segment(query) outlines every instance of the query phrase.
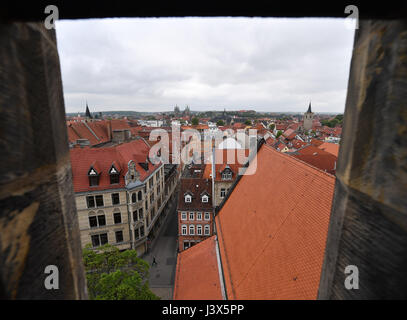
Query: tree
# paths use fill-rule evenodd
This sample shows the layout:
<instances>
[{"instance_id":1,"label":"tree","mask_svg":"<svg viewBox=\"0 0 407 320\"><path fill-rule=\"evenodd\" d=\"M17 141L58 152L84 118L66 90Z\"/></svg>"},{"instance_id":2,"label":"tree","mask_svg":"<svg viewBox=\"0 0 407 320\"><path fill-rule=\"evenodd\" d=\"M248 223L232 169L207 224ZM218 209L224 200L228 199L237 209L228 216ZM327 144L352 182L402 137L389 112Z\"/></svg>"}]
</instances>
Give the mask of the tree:
<instances>
[{"instance_id":1,"label":"tree","mask_svg":"<svg viewBox=\"0 0 407 320\"><path fill-rule=\"evenodd\" d=\"M282 131L280 130L279 130L276 135L276 138L278 138L282 135Z\"/></svg>"},{"instance_id":2,"label":"tree","mask_svg":"<svg viewBox=\"0 0 407 320\"><path fill-rule=\"evenodd\" d=\"M249 119L245 121L245 125L249 125L248 126L252 124L250 120Z\"/></svg>"},{"instance_id":3,"label":"tree","mask_svg":"<svg viewBox=\"0 0 407 320\"><path fill-rule=\"evenodd\" d=\"M83 249L83 256L88 287L89 298L93 300L155 300L159 299L148 287L149 266L147 262L137 257L137 252L133 250L128 250L121 252L114 246L107 244L99 248L97 252L91 249L90 243Z\"/></svg>"},{"instance_id":4,"label":"tree","mask_svg":"<svg viewBox=\"0 0 407 320\"><path fill-rule=\"evenodd\" d=\"M218 120L216 123L217 126L224 126L224 121L222 120Z\"/></svg>"},{"instance_id":5,"label":"tree","mask_svg":"<svg viewBox=\"0 0 407 320\"><path fill-rule=\"evenodd\" d=\"M269 127L271 131L273 131L275 127L275 125L273 122L272 125L271 123Z\"/></svg>"},{"instance_id":6,"label":"tree","mask_svg":"<svg viewBox=\"0 0 407 320\"><path fill-rule=\"evenodd\" d=\"M196 117L192 118L192 122L191 120L192 124L193 125L198 125L199 123L199 119Z\"/></svg>"}]
</instances>

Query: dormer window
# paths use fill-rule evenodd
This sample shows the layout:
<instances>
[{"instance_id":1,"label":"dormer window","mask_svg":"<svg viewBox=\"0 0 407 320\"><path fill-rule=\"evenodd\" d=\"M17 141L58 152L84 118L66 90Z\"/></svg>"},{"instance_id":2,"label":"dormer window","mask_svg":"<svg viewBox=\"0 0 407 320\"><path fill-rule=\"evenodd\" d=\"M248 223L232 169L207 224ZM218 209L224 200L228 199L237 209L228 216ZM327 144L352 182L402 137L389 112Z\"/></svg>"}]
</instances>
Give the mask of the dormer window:
<instances>
[{"instance_id":1,"label":"dormer window","mask_svg":"<svg viewBox=\"0 0 407 320\"><path fill-rule=\"evenodd\" d=\"M110 179L110 184L118 184L120 180L120 175L118 171L115 167L116 166L112 165L109 171Z\"/></svg>"},{"instance_id":2,"label":"dormer window","mask_svg":"<svg viewBox=\"0 0 407 320\"><path fill-rule=\"evenodd\" d=\"M232 172L230 168L224 168L226 169L222 172L221 177L222 175L222 180L231 180L232 178Z\"/></svg>"},{"instance_id":3,"label":"dormer window","mask_svg":"<svg viewBox=\"0 0 407 320\"><path fill-rule=\"evenodd\" d=\"M184 198L186 203L191 203L192 201L192 196L190 194L186 194Z\"/></svg>"},{"instance_id":4,"label":"dormer window","mask_svg":"<svg viewBox=\"0 0 407 320\"><path fill-rule=\"evenodd\" d=\"M99 184L99 174L92 166L88 172L89 182L89 186L98 186Z\"/></svg>"},{"instance_id":5,"label":"dormer window","mask_svg":"<svg viewBox=\"0 0 407 320\"><path fill-rule=\"evenodd\" d=\"M201 197L203 203L207 203L209 199L210 198L206 195L203 195L202 198Z\"/></svg>"}]
</instances>

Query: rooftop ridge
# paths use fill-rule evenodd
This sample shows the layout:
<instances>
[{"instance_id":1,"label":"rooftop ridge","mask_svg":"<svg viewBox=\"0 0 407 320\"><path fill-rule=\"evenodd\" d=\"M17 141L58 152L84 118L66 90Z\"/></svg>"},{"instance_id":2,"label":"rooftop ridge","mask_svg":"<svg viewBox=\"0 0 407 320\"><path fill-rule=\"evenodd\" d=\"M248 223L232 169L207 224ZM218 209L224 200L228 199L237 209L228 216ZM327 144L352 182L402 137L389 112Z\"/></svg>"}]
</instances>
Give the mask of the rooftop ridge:
<instances>
[{"instance_id":1,"label":"rooftop ridge","mask_svg":"<svg viewBox=\"0 0 407 320\"><path fill-rule=\"evenodd\" d=\"M317 175L314 171L316 170L326 176L328 178L333 179L337 178L335 176L324 171L305 162L288 154L283 153L273 149L271 146L267 145L266 146L267 148L272 150L272 151L277 153L279 156L284 157L287 159L292 162L298 162L304 165L307 169L307 171L311 172L312 174Z\"/></svg>"}]
</instances>

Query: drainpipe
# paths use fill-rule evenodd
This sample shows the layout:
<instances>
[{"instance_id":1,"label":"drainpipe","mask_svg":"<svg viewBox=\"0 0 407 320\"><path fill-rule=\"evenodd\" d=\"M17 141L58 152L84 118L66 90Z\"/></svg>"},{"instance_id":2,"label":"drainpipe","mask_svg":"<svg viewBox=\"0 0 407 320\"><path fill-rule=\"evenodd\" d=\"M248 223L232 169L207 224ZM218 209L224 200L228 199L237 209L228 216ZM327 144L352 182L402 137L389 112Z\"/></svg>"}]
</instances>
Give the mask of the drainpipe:
<instances>
[{"instance_id":1,"label":"drainpipe","mask_svg":"<svg viewBox=\"0 0 407 320\"><path fill-rule=\"evenodd\" d=\"M217 235L215 235L215 245L217 261L219 278L221 287L221 292L223 300L228 300L227 295L227 293L225 288L225 284L223 270L220 252L218 240Z\"/></svg>"}]
</instances>

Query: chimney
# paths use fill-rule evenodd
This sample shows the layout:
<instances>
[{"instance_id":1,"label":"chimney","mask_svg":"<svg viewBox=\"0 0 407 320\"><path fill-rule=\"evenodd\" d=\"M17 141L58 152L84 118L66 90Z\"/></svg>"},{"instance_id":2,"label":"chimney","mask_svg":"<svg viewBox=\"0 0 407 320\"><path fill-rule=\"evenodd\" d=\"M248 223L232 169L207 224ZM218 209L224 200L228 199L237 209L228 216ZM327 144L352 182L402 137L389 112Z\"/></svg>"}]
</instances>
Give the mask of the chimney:
<instances>
[{"instance_id":1,"label":"chimney","mask_svg":"<svg viewBox=\"0 0 407 320\"><path fill-rule=\"evenodd\" d=\"M112 131L111 124L111 120L107 120L107 124L108 138L110 142L112 139Z\"/></svg>"}]
</instances>

